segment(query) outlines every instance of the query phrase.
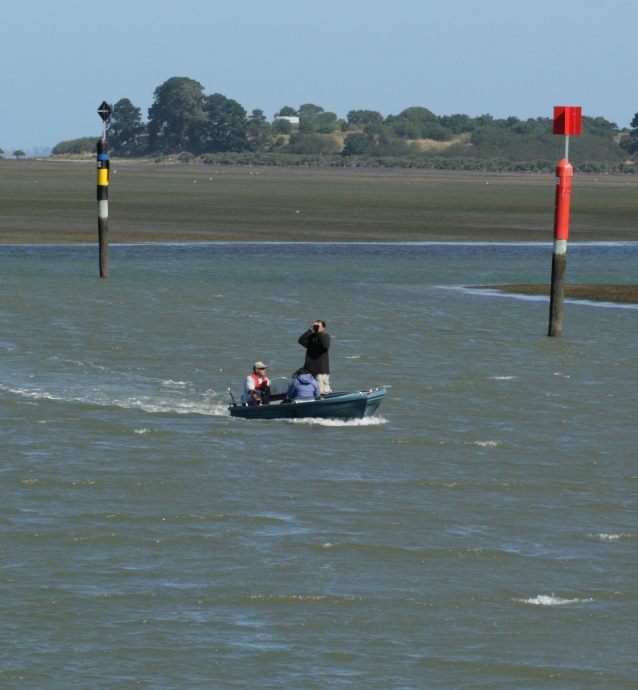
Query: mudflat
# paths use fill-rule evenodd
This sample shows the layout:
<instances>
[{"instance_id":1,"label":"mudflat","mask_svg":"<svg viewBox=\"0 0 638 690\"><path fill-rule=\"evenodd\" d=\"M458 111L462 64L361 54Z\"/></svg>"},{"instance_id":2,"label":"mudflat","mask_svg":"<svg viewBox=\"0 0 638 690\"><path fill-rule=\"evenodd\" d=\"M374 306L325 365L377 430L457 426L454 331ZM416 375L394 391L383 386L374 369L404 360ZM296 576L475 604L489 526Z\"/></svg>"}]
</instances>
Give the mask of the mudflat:
<instances>
[{"instance_id":1,"label":"mudflat","mask_svg":"<svg viewBox=\"0 0 638 690\"><path fill-rule=\"evenodd\" d=\"M112 159L110 163L109 196L109 243L255 241L324 242L544 242L552 244L555 185L554 174L508 173L372 168L248 167L216 166ZM44 244L97 242L96 162L92 157L81 160L33 159L0 161L0 244ZM570 242L638 241L638 175L575 175L572 187ZM578 287L582 300L605 294L604 299L637 301L633 286L589 286L566 286L568 298ZM497 286L512 291L544 290L544 286Z\"/></svg>"},{"instance_id":2,"label":"mudflat","mask_svg":"<svg viewBox=\"0 0 638 690\"><path fill-rule=\"evenodd\" d=\"M564 284L564 296L569 299L603 302L612 302L628 304L638 303L638 285L604 284ZM480 286L479 289L489 289L507 293L535 296L550 296L550 285L530 284L514 284L512 285Z\"/></svg>"},{"instance_id":3,"label":"mudflat","mask_svg":"<svg viewBox=\"0 0 638 690\"><path fill-rule=\"evenodd\" d=\"M487 242L552 241L555 179L551 174L515 174L402 169L285 168L160 164L115 159L110 161L109 202L109 237L111 242L186 241L321 241L374 242L397 241L483 241ZM89 158L77 161L37 160L0 160L0 243L92 242L97 240L96 162ZM604 176L576 175L573 182L570 241L630 241L638 239L638 176Z\"/></svg>"}]
</instances>

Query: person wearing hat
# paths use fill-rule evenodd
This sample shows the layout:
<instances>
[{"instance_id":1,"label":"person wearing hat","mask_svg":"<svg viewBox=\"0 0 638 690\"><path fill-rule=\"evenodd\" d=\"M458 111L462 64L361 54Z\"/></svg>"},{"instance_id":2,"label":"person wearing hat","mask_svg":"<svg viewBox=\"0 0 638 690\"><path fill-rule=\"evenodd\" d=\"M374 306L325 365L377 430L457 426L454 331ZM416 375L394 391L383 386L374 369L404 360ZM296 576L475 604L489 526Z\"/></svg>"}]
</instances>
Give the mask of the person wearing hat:
<instances>
[{"instance_id":1,"label":"person wearing hat","mask_svg":"<svg viewBox=\"0 0 638 690\"><path fill-rule=\"evenodd\" d=\"M253 373L247 376L244 386L244 391L242 397L242 402L251 405L260 405L266 403L266 399L270 392L269 380L266 376L267 365L258 360L253 366Z\"/></svg>"}]
</instances>

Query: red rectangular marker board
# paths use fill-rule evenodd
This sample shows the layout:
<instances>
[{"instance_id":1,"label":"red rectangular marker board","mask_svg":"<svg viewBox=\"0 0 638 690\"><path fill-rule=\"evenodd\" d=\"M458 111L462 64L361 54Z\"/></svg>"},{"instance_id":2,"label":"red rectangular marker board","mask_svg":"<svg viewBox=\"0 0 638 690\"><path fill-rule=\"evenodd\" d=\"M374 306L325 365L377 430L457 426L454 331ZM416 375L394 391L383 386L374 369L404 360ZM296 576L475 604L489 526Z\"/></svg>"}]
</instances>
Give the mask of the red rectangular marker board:
<instances>
[{"instance_id":1,"label":"red rectangular marker board","mask_svg":"<svg viewBox=\"0 0 638 690\"><path fill-rule=\"evenodd\" d=\"M554 117L553 134L558 135L580 135L582 127L582 108L579 106L554 106Z\"/></svg>"}]
</instances>

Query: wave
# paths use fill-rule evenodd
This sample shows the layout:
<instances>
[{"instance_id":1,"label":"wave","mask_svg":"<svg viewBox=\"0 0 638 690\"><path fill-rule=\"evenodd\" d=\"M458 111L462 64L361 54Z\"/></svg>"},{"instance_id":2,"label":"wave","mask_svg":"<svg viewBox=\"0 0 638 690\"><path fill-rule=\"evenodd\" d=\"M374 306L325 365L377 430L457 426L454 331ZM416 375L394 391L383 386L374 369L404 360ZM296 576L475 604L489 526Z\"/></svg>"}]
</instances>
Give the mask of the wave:
<instances>
[{"instance_id":1,"label":"wave","mask_svg":"<svg viewBox=\"0 0 638 690\"><path fill-rule=\"evenodd\" d=\"M375 416L365 417L361 419L345 420L333 419L311 418L283 420L296 425L301 425L308 424L325 426L330 427L353 427L376 426L380 426L388 422L384 417L373 415Z\"/></svg>"},{"instance_id":2,"label":"wave","mask_svg":"<svg viewBox=\"0 0 638 690\"><path fill-rule=\"evenodd\" d=\"M69 391L54 393L41 389L29 389L21 387L13 387L0 384L0 390L19 397L34 400L40 400L101 407L111 407L155 413L197 414L211 416L228 416L227 403L205 397L197 399L185 397L178 399L165 397L160 394L151 393L144 395L118 396L107 390L97 389L80 393Z\"/></svg>"},{"instance_id":3,"label":"wave","mask_svg":"<svg viewBox=\"0 0 638 690\"><path fill-rule=\"evenodd\" d=\"M594 538L603 541L618 541L622 539L629 539L633 538L633 535L626 533L609 534L607 533L601 533L597 534L593 534L587 535L591 538Z\"/></svg>"},{"instance_id":4,"label":"wave","mask_svg":"<svg viewBox=\"0 0 638 690\"><path fill-rule=\"evenodd\" d=\"M517 294L513 292L507 292L495 289L483 288L473 288L465 286L453 285L436 285L435 287L442 289L458 290L466 294L478 295L516 299L526 301L545 302L549 303L550 297L547 295L531 295ZM565 297L563 302L574 304L606 308L614 308L634 310L638 309L638 305L615 302L595 301Z\"/></svg>"},{"instance_id":5,"label":"wave","mask_svg":"<svg viewBox=\"0 0 638 690\"><path fill-rule=\"evenodd\" d=\"M553 595L537 595L536 597L516 600L521 603L542 606L560 606L573 604L588 603L595 601L591 598L583 599L573 598L575 599L569 599L558 597L552 594Z\"/></svg>"}]
</instances>

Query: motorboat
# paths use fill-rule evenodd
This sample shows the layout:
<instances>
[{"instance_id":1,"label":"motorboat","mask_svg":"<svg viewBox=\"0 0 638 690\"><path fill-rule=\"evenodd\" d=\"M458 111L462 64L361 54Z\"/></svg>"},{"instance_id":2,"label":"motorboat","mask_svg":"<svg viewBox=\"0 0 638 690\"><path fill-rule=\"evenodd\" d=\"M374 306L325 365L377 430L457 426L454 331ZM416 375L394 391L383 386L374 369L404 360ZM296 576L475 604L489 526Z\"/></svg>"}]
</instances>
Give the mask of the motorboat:
<instances>
[{"instance_id":1,"label":"motorboat","mask_svg":"<svg viewBox=\"0 0 638 690\"><path fill-rule=\"evenodd\" d=\"M257 405L251 405L233 402L228 408L231 416L249 419L291 419L314 418L348 420L359 419L370 416L376 411L387 392L385 388L376 388L353 392L332 392L323 396L317 400L290 400L285 396L289 383L287 379L282 377L270 381L271 394L265 398L265 404Z\"/></svg>"}]
</instances>

